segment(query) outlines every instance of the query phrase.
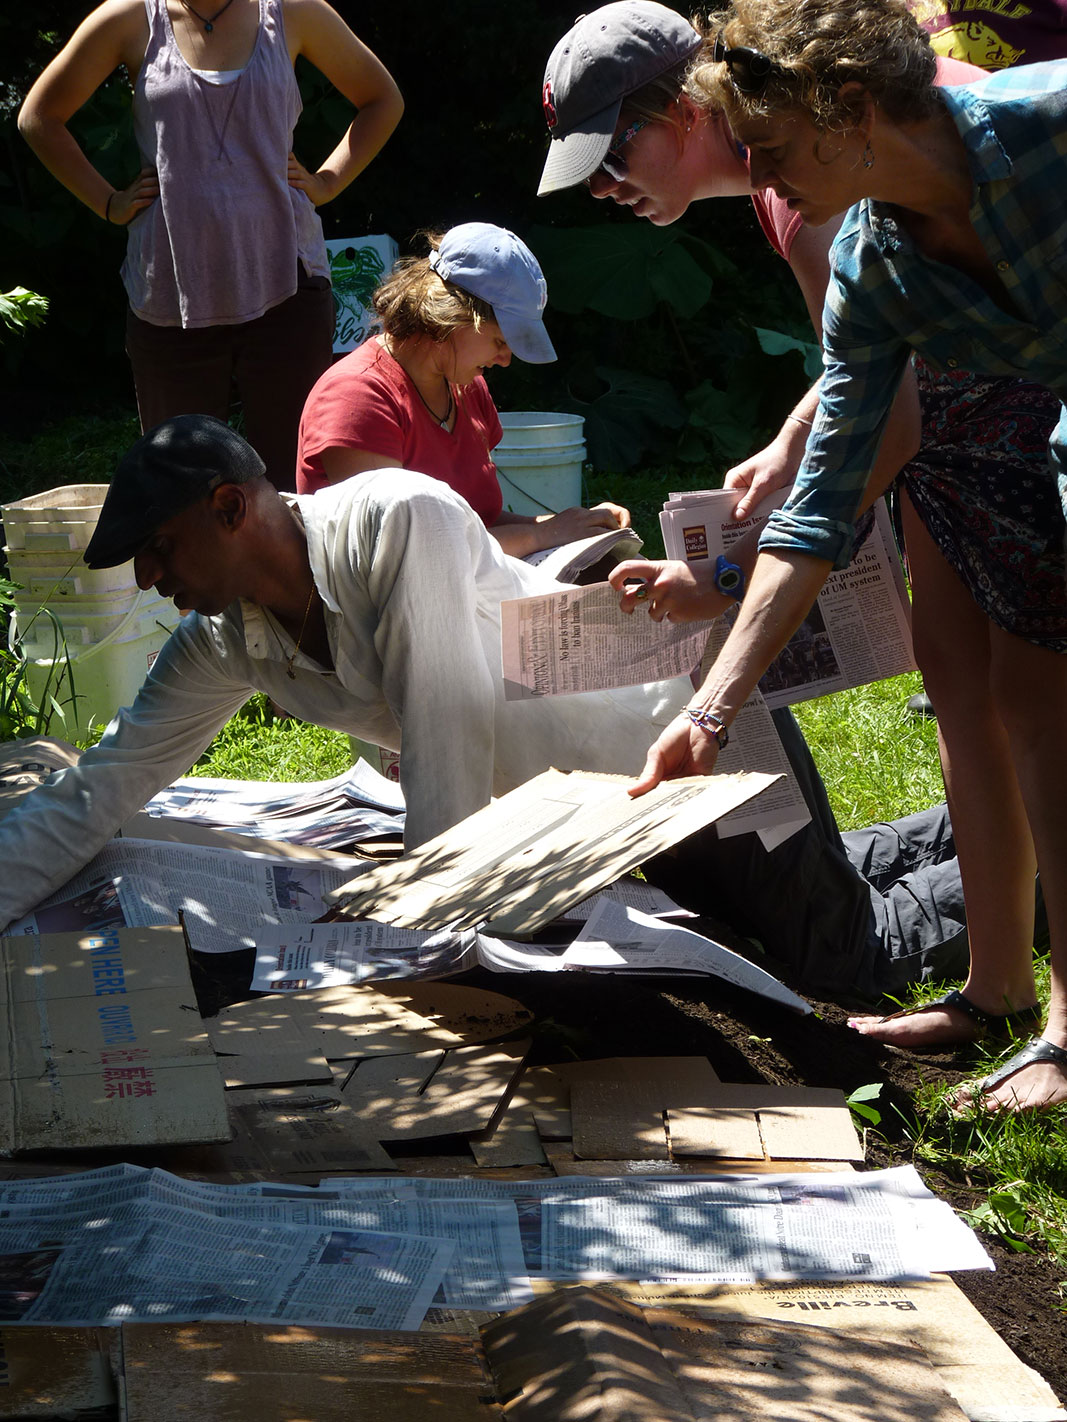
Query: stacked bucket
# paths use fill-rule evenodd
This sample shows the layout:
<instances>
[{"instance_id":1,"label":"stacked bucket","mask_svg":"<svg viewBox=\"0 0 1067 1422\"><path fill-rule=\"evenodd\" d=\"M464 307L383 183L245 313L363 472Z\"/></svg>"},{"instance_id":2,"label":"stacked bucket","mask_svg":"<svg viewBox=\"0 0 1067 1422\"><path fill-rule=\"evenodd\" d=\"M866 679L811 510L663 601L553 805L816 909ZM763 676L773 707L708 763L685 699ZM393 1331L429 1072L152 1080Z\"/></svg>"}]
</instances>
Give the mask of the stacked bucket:
<instances>
[{"instance_id":1,"label":"stacked bucket","mask_svg":"<svg viewBox=\"0 0 1067 1422\"><path fill-rule=\"evenodd\" d=\"M64 737L83 736L92 722L107 723L119 707L129 705L178 618L177 610L152 591L142 592L136 585L132 561L115 568L93 571L85 567L82 555L95 528L107 487L104 483L65 486L0 506L9 579L18 586L9 637L26 660L25 673L28 692L39 703L45 692L57 699L65 712Z\"/></svg>"}]
</instances>

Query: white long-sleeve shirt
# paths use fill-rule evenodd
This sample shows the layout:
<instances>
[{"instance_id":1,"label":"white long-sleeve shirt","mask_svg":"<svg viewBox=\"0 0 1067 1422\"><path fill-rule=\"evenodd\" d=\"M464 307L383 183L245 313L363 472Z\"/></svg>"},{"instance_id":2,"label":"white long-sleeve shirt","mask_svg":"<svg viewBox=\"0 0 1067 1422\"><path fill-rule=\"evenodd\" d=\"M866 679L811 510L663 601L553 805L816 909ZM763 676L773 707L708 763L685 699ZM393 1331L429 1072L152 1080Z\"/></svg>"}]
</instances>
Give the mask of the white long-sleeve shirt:
<instances>
[{"instance_id":1,"label":"white long-sleeve shirt","mask_svg":"<svg viewBox=\"0 0 1067 1422\"><path fill-rule=\"evenodd\" d=\"M262 691L303 719L391 748L402 748L401 781L407 803L406 844L411 849L548 767L637 774L649 745L691 692L684 678L619 691L506 703L500 668L499 602L555 587L544 574L504 554L465 501L437 480L391 467L294 500L306 529L312 573L324 607L333 671L297 651L292 679L286 673L295 643L264 608L239 600L215 618L188 614L161 652L132 707L120 711L98 745L0 822L0 927L25 913L74 875L153 794L186 771L253 691Z\"/></svg>"}]
</instances>

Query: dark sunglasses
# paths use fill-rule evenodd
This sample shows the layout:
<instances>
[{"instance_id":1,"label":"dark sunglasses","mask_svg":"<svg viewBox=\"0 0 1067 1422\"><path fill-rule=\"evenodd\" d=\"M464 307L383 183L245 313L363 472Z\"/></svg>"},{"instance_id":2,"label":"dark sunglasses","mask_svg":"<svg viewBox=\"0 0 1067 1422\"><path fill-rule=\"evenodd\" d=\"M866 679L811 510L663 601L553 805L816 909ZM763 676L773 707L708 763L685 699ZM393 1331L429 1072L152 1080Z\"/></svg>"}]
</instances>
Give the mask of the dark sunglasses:
<instances>
[{"instance_id":1,"label":"dark sunglasses","mask_svg":"<svg viewBox=\"0 0 1067 1422\"><path fill-rule=\"evenodd\" d=\"M747 47L727 47L720 34L715 38L711 60L716 63L725 63L735 86L739 92L750 95L761 93L771 77L782 73L781 67L767 55L761 51Z\"/></svg>"},{"instance_id":2,"label":"dark sunglasses","mask_svg":"<svg viewBox=\"0 0 1067 1422\"><path fill-rule=\"evenodd\" d=\"M621 150L651 121L645 118L638 118L614 138L609 148L596 171L603 172L615 182L620 183L626 179L629 172L628 163Z\"/></svg>"}]
</instances>

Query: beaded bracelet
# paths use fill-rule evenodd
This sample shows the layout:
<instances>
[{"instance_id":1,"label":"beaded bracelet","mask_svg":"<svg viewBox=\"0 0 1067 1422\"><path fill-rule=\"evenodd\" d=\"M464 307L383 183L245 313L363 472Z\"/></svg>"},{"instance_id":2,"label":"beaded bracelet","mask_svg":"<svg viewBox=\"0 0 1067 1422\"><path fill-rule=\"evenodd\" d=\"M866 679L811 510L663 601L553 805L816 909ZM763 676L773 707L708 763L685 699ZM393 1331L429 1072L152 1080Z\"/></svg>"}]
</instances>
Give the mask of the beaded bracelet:
<instances>
[{"instance_id":1,"label":"beaded bracelet","mask_svg":"<svg viewBox=\"0 0 1067 1422\"><path fill-rule=\"evenodd\" d=\"M683 712L693 724L713 736L721 750L725 748L729 741L728 729L722 719L710 709L686 707Z\"/></svg>"}]
</instances>

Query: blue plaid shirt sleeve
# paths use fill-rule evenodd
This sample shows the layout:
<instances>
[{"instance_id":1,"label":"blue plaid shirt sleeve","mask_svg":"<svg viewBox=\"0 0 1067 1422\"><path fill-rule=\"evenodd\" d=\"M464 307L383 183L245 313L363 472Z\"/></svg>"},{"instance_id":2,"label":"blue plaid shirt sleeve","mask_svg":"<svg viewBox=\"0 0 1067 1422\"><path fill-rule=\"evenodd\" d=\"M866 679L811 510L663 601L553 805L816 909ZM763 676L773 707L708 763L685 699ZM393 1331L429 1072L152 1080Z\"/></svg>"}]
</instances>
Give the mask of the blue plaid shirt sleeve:
<instances>
[{"instance_id":1,"label":"blue plaid shirt sleeve","mask_svg":"<svg viewBox=\"0 0 1067 1422\"><path fill-rule=\"evenodd\" d=\"M910 344L890 332L865 301L863 295L885 283L885 269L871 248L852 240L859 230L859 210L852 210L833 249L833 270L824 308L824 372L820 387L820 405L793 492L783 508L772 513L759 547L805 553L827 559L839 568L847 565L852 547L855 516L899 385L910 356Z\"/></svg>"},{"instance_id":2,"label":"blue plaid shirt sleeve","mask_svg":"<svg viewBox=\"0 0 1067 1422\"><path fill-rule=\"evenodd\" d=\"M970 85L941 90L941 100L960 133L975 184L970 219L1004 289L1000 299L963 272L923 257L887 206L866 200L849 211L831 253L832 273L824 311L824 368L820 406L794 489L786 505L769 519L759 546L827 558L839 569L847 563L855 514L911 350L918 351L938 369L962 369L1012 379L1027 378L1064 395L1067 390L1067 63L1059 61L1000 71ZM1067 413L1050 440L1050 463L1067 509Z\"/></svg>"}]
</instances>

